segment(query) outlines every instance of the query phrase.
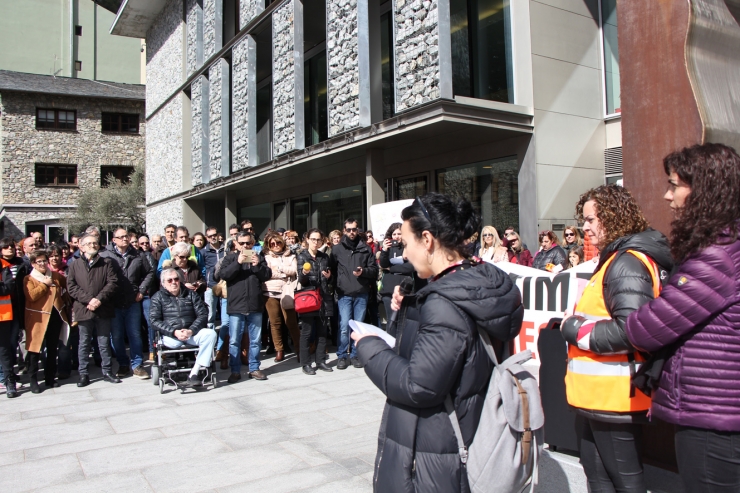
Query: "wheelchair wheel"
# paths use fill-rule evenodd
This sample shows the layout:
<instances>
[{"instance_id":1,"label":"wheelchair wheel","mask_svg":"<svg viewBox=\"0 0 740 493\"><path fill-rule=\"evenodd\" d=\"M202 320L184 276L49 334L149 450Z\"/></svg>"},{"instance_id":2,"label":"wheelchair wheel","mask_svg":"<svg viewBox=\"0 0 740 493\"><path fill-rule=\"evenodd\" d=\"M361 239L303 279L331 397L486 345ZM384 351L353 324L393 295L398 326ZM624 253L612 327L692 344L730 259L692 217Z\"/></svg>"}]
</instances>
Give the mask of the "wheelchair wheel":
<instances>
[{"instance_id":1,"label":"wheelchair wheel","mask_svg":"<svg viewBox=\"0 0 740 493\"><path fill-rule=\"evenodd\" d=\"M162 378L160 378L158 379L159 385L160 394L163 394L164 392L164 379Z\"/></svg>"},{"instance_id":2,"label":"wheelchair wheel","mask_svg":"<svg viewBox=\"0 0 740 493\"><path fill-rule=\"evenodd\" d=\"M212 374L211 377L211 382L214 389L216 389L218 385L218 380L215 374Z\"/></svg>"},{"instance_id":3,"label":"wheelchair wheel","mask_svg":"<svg viewBox=\"0 0 740 493\"><path fill-rule=\"evenodd\" d=\"M160 373L160 369L157 365L153 365L151 368L151 378L154 386L158 385L159 381Z\"/></svg>"}]
</instances>

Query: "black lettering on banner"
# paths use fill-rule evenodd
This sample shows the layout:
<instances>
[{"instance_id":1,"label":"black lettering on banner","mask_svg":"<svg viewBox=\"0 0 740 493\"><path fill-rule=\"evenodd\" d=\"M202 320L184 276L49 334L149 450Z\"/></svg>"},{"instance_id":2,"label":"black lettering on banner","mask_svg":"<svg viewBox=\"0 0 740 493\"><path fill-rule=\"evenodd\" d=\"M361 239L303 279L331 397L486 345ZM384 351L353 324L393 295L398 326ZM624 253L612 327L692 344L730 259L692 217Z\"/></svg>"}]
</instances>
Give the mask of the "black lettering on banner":
<instances>
[{"instance_id":1,"label":"black lettering on banner","mask_svg":"<svg viewBox=\"0 0 740 493\"><path fill-rule=\"evenodd\" d=\"M531 306L531 298L530 293L531 283L532 277L525 277L523 281L522 292L523 290L523 304L525 310L529 310Z\"/></svg>"},{"instance_id":2,"label":"black lettering on banner","mask_svg":"<svg viewBox=\"0 0 740 493\"><path fill-rule=\"evenodd\" d=\"M547 311L565 311L568 306L568 295L571 273L562 273L557 275L552 280L548 277L537 277L535 283L535 310L543 310L544 300L544 289L547 288ZM561 296L561 308L557 310L557 301L556 297L558 286L560 286Z\"/></svg>"}]
</instances>

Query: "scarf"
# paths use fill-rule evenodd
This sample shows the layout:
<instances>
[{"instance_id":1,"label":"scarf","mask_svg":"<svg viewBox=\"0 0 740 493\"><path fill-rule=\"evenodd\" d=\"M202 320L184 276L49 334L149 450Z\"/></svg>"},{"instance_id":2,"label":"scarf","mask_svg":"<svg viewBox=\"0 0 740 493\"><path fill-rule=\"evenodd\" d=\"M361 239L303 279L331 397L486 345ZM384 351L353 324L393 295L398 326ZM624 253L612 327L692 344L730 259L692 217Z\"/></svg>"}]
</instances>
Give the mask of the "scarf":
<instances>
[{"instance_id":1,"label":"scarf","mask_svg":"<svg viewBox=\"0 0 740 493\"><path fill-rule=\"evenodd\" d=\"M45 279L51 278L51 272L47 270L47 274L43 274L39 271L34 268L31 272L30 275L31 277L40 282L45 283Z\"/></svg>"}]
</instances>

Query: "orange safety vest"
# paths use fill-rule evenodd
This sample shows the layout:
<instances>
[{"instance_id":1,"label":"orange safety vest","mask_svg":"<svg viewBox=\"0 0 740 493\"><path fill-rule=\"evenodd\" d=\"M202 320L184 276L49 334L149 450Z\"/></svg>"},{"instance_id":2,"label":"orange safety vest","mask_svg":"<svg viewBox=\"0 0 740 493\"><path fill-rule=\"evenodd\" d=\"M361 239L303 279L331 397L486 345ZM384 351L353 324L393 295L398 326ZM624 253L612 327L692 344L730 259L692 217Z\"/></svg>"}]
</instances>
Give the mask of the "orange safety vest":
<instances>
[{"instance_id":1,"label":"orange safety vest","mask_svg":"<svg viewBox=\"0 0 740 493\"><path fill-rule=\"evenodd\" d=\"M0 322L13 321L13 315L12 304L10 295L6 295L4 296L0 296ZM2 269L8 268L12 265L4 259L0 259Z\"/></svg>"},{"instance_id":2,"label":"orange safety vest","mask_svg":"<svg viewBox=\"0 0 740 493\"><path fill-rule=\"evenodd\" d=\"M648 411L652 399L640 391L635 391L631 384L631 371L645 361L639 353L603 355L580 349L575 345L569 344L568 353L568 366L565 379L567 400L570 405L582 409L622 413ZM603 294L603 281L609 266L617 255L613 255L591 279L576 306L575 314L590 320L606 320L611 319L605 304ZM646 266L652 277L654 298L660 296L661 286L657 266L648 256L633 250L625 251L636 257ZM630 355L635 358L630 361Z\"/></svg>"}]
</instances>

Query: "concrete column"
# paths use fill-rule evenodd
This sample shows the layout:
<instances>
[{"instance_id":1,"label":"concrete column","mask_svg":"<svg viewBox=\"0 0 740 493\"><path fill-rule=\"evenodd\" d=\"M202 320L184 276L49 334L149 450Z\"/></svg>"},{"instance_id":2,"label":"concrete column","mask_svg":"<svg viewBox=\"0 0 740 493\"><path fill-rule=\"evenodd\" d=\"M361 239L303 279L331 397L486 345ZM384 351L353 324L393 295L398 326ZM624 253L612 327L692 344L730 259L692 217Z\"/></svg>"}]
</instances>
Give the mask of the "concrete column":
<instances>
[{"instance_id":1,"label":"concrete column","mask_svg":"<svg viewBox=\"0 0 740 493\"><path fill-rule=\"evenodd\" d=\"M373 229L369 213L370 206L383 203L385 202L385 197L384 188L385 178L383 170L384 166L384 151L381 149L366 149L366 205L368 212L368 224L367 229Z\"/></svg>"},{"instance_id":2,"label":"concrete column","mask_svg":"<svg viewBox=\"0 0 740 493\"><path fill-rule=\"evenodd\" d=\"M236 196L234 192L226 190L224 198L225 226L224 234L226 238L228 234L228 229L230 225L236 223L237 219L237 213Z\"/></svg>"},{"instance_id":3,"label":"concrete column","mask_svg":"<svg viewBox=\"0 0 740 493\"><path fill-rule=\"evenodd\" d=\"M531 252L536 252L538 245L538 226L537 187L537 169L535 151L535 138L531 137L528 144L521 163L518 178L519 224L519 233L523 243L528 245Z\"/></svg>"}]
</instances>

